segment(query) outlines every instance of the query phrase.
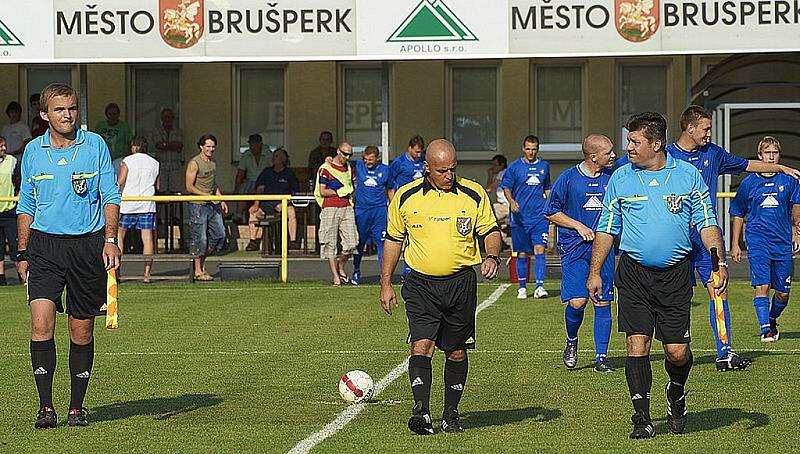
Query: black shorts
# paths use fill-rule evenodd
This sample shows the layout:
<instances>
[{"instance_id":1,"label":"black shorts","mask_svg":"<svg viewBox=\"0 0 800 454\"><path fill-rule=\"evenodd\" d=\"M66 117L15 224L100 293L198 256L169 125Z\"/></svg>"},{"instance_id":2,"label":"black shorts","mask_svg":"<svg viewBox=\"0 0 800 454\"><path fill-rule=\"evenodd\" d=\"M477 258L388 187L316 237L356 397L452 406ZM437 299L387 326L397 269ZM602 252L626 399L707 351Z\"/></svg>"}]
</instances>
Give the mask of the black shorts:
<instances>
[{"instance_id":1,"label":"black shorts","mask_svg":"<svg viewBox=\"0 0 800 454\"><path fill-rule=\"evenodd\" d=\"M693 279L691 261L687 257L671 267L661 269L643 266L623 252L614 278L618 293L618 321L619 331L629 334L642 334L652 337L655 330L655 338L666 344L682 344L691 342L690 329L690 312L693 293Z\"/></svg>"},{"instance_id":2,"label":"black shorts","mask_svg":"<svg viewBox=\"0 0 800 454\"><path fill-rule=\"evenodd\" d=\"M65 286L67 290L66 313L78 319L85 319L106 314L101 309L107 298L107 282L108 276L102 258L102 253L105 243L103 230L83 235L55 235L32 230L26 254L28 261L28 302L40 299L46 299L55 302L57 312L65 312L61 299Z\"/></svg>"},{"instance_id":3,"label":"black shorts","mask_svg":"<svg viewBox=\"0 0 800 454\"><path fill-rule=\"evenodd\" d=\"M424 339L434 340L438 348L444 351L450 351L475 348L475 320L477 304L477 279L475 271L471 268L466 268L452 275L441 277L425 275L412 270L406 278L401 293L404 300L409 326L409 343Z\"/></svg>"}]
</instances>

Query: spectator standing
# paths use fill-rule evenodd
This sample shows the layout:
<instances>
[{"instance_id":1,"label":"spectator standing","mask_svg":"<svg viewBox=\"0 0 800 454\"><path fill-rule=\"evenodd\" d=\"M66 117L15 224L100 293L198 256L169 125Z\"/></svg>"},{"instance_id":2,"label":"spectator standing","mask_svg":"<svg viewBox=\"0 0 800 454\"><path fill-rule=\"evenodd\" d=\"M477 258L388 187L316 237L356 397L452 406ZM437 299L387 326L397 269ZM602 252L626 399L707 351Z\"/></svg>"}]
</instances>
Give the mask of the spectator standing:
<instances>
[{"instance_id":1,"label":"spectator standing","mask_svg":"<svg viewBox=\"0 0 800 454\"><path fill-rule=\"evenodd\" d=\"M268 167L269 161L263 157L263 139L261 135L257 134L249 135L248 141L249 149L241 156L237 171L235 183L235 190L237 194L250 194L255 192L256 186L256 181L263 170ZM248 208L249 202L243 202L240 209L236 212L242 213Z\"/></svg>"},{"instance_id":2,"label":"spectator standing","mask_svg":"<svg viewBox=\"0 0 800 454\"><path fill-rule=\"evenodd\" d=\"M177 193L185 190L183 168L183 148L184 144L183 133L175 124L175 116L172 108L163 108L160 115L161 123L152 133L150 143L155 147L155 156L160 165L161 189L170 193Z\"/></svg>"},{"instance_id":3,"label":"spectator standing","mask_svg":"<svg viewBox=\"0 0 800 454\"><path fill-rule=\"evenodd\" d=\"M7 285L3 261L4 261L6 245L8 247L9 255L13 260L16 256L17 250L16 202L0 202L0 286ZM13 156L6 154L6 141L4 137L0 136L0 196L5 197L12 197L18 193L19 187L19 177L17 163L17 159Z\"/></svg>"},{"instance_id":4,"label":"spectator standing","mask_svg":"<svg viewBox=\"0 0 800 454\"><path fill-rule=\"evenodd\" d=\"M321 131L319 138L319 146L310 151L308 161L309 175L309 179L314 179L320 166L325 162L325 158L329 157L334 158L337 153L336 148L332 146L333 140L333 134L329 131Z\"/></svg>"},{"instance_id":5,"label":"spectator standing","mask_svg":"<svg viewBox=\"0 0 800 454\"><path fill-rule=\"evenodd\" d=\"M26 123L21 121L22 111L22 107L17 101L11 101L8 105L5 111L9 119L9 123L5 125L0 129L0 133L6 140L7 153L19 158L27 141L32 138L30 131Z\"/></svg>"},{"instance_id":6,"label":"spectator standing","mask_svg":"<svg viewBox=\"0 0 800 454\"><path fill-rule=\"evenodd\" d=\"M485 187L488 193L495 193L496 200L493 204L493 210L500 226L501 230L506 228L508 224L509 212L509 204L501 184L504 175L507 167L507 159L504 155L498 154L492 158L492 164L487 170L487 182Z\"/></svg>"},{"instance_id":7,"label":"spectator standing","mask_svg":"<svg viewBox=\"0 0 800 454\"><path fill-rule=\"evenodd\" d=\"M133 134L128 124L120 119L121 112L117 103L109 103L105 108L105 112L106 120L97 123L94 130L105 139L111 153L112 161L118 159L125 158L128 153L130 144L133 138Z\"/></svg>"},{"instance_id":8,"label":"spectator standing","mask_svg":"<svg viewBox=\"0 0 800 454\"><path fill-rule=\"evenodd\" d=\"M255 184L257 194L269 194L280 195L295 194L299 192L299 182L295 174L289 167L288 153L285 149L279 148L272 153L272 167L265 168L259 175ZM277 201L255 201L249 210L249 228L250 240L246 248L247 251L255 251L259 249L257 221L265 219L266 215L274 213L280 214L282 207L281 203ZM287 211L289 243L289 248L297 248L297 226L296 211L293 205L288 204Z\"/></svg>"},{"instance_id":9,"label":"spectator standing","mask_svg":"<svg viewBox=\"0 0 800 454\"><path fill-rule=\"evenodd\" d=\"M121 163L118 175L118 184L124 197L153 196L158 188L159 162L147 154L148 146L145 137L135 137L130 146L130 155L124 158ZM120 248L124 252L124 241L128 229L138 229L141 233L143 248L143 253L145 257L143 283L150 283L152 260L155 250L155 225L156 203L151 201L128 201L121 204L121 212L118 235Z\"/></svg>"},{"instance_id":10,"label":"spectator standing","mask_svg":"<svg viewBox=\"0 0 800 454\"><path fill-rule=\"evenodd\" d=\"M355 201L355 216L359 240L353 262L354 268L351 281L354 285L358 285L360 280L360 266L365 246L370 243L377 245L379 268L382 258L384 237L386 233L389 180L389 167L380 162L378 146L370 145L365 148L362 161L357 161L353 164L356 176Z\"/></svg>"},{"instance_id":11,"label":"spectator standing","mask_svg":"<svg viewBox=\"0 0 800 454\"><path fill-rule=\"evenodd\" d=\"M344 268L348 258L354 253L358 242L358 236L352 200L352 195L354 191L354 173L349 161L353 154L352 147L347 142L343 142L337 149L337 153L331 163L323 162L317 174L317 183L315 187L315 197L321 209L319 234L321 259L328 259L333 280L333 286L339 286L343 283L350 283ZM341 253L337 258L337 239L341 239Z\"/></svg>"},{"instance_id":12,"label":"spectator standing","mask_svg":"<svg viewBox=\"0 0 800 454\"><path fill-rule=\"evenodd\" d=\"M41 118L40 111L41 111L40 102L40 94L37 93L30 96L29 101L31 110L30 115L32 116L31 123L31 133L32 137L37 137L43 135L47 130L49 126L48 122Z\"/></svg>"},{"instance_id":13,"label":"spectator standing","mask_svg":"<svg viewBox=\"0 0 800 454\"><path fill-rule=\"evenodd\" d=\"M216 201L210 202L200 201L198 202L189 202L191 247L194 255L194 279L200 281L212 281L213 277L208 273L204 266L206 257L223 248L225 240L225 231L223 217L228 211L227 203ZM189 161L186 170L185 189L188 194L205 196L222 195L216 181L216 164L213 157L218 142L215 136L208 133L199 138L197 144L199 153Z\"/></svg>"}]
</instances>

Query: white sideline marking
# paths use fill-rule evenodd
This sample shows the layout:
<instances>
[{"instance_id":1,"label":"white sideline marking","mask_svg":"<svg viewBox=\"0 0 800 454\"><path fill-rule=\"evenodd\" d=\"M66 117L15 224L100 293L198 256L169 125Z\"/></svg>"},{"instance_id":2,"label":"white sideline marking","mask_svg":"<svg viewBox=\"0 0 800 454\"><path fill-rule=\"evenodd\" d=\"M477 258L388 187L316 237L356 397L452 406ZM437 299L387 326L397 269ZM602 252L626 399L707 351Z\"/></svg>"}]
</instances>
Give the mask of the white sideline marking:
<instances>
[{"instance_id":1,"label":"white sideline marking","mask_svg":"<svg viewBox=\"0 0 800 454\"><path fill-rule=\"evenodd\" d=\"M155 285L151 284L146 288L141 288L133 290L126 289L126 284L137 284L137 282L123 282L120 288L120 294L147 294L159 292L185 292L188 290L196 290L204 292L228 292L240 290L257 291L284 290L329 290L334 288L330 285L309 284L311 285L277 284L274 286L246 286L208 287L209 284L197 284L175 287L168 284L159 284ZM379 288L379 284L362 284L358 286L352 286L346 285L342 287L345 289L371 288L369 289ZM482 287L496 284L489 282L480 282L476 285ZM143 284L138 287L145 287Z\"/></svg>"},{"instance_id":2,"label":"white sideline marking","mask_svg":"<svg viewBox=\"0 0 800 454\"><path fill-rule=\"evenodd\" d=\"M329 437L334 435L359 414L368 405L364 402L351 405L341 412L337 418L322 429L299 442L289 453L292 454L308 453L312 448ZM405 373L407 369L408 357L403 362L398 365L375 385L375 389L374 396L377 396L395 380ZM510 284L501 284L492 294L477 307L476 315L496 302L508 287L510 287Z\"/></svg>"}]
</instances>

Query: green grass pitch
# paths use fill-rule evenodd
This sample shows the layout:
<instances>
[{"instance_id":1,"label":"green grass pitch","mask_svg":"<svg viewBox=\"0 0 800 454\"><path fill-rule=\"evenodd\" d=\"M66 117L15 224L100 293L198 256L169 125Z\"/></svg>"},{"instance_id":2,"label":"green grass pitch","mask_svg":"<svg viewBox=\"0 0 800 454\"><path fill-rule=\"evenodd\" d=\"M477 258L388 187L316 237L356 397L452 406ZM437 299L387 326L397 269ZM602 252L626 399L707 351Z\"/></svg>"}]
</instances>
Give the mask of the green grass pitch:
<instances>
[{"instance_id":1,"label":"green grass pitch","mask_svg":"<svg viewBox=\"0 0 800 454\"><path fill-rule=\"evenodd\" d=\"M32 426L38 402L28 360L29 318L22 287L0 289L5 317L0 335L0 374L3 378L3 410L0 414L0 451L17 453L50 451L123 452L285 452L336 418L347 407L337 394L337 381L346 370L363 369L378 381L407 357L406 322L402 306L389 318L380 310L376 286L332 288L318 283L272 284L262 283L146 286L125 283L120 290L120 330L108 333L97 320L95 366L87 401L91 426L79 429L64 426L69 395L66 320L59 315L57 329L58 364L54 394L60 427L47 431L34 431ZM686 435L667 434L663 388L666 378L659 346L652 355L654 376L652 411L658 435L653 441L628 441L630 408L624 373L624 336L613 331L610 357L619 370L612 374L593 373L592 309L588 309L581 332L579 370L566 371L560 360L564 340L563 309L558 297L520 302L513 286L478 316L478 350L470 355L470 373L461 410L466 433L416 437L405 428L412 403L406 374L397 379L344 428L315 447L313 452L582 452L646 450L650 452L794 451L800 438L795 426L800 417L800 310L790 304L782 319L782 340L773 344L759 343L751 288L742 280L731 284L734 349L755 359L749 371L721 374L714 369L706 292L696 291L692 331L696 362L689 383L689 421ZM442 353L434 357L433 414L438 419L442 404ZM487 298L499 284L480 284L479 300Z\"/></svg>"}]
</instances>

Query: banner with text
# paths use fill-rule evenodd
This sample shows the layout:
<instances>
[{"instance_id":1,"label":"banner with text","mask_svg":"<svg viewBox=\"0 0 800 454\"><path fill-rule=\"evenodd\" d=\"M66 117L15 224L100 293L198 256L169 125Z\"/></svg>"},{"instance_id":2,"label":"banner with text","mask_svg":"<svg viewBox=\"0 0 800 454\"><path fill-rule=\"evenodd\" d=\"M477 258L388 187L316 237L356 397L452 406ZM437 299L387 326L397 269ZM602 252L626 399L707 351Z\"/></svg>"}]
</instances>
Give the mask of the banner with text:
<instances>
[{"instance_id":1,"label":"banner with text","mask_svg":"<svg viewBox=\"0 0 800 454\"><path fill-rule=\"evenodd\" d=\"M0 5L0 63L8 62L45 61L53 60L54 56L52 0L30 0L14 5L9 0L4 0Z\"/></svg>"}]
</instances>

